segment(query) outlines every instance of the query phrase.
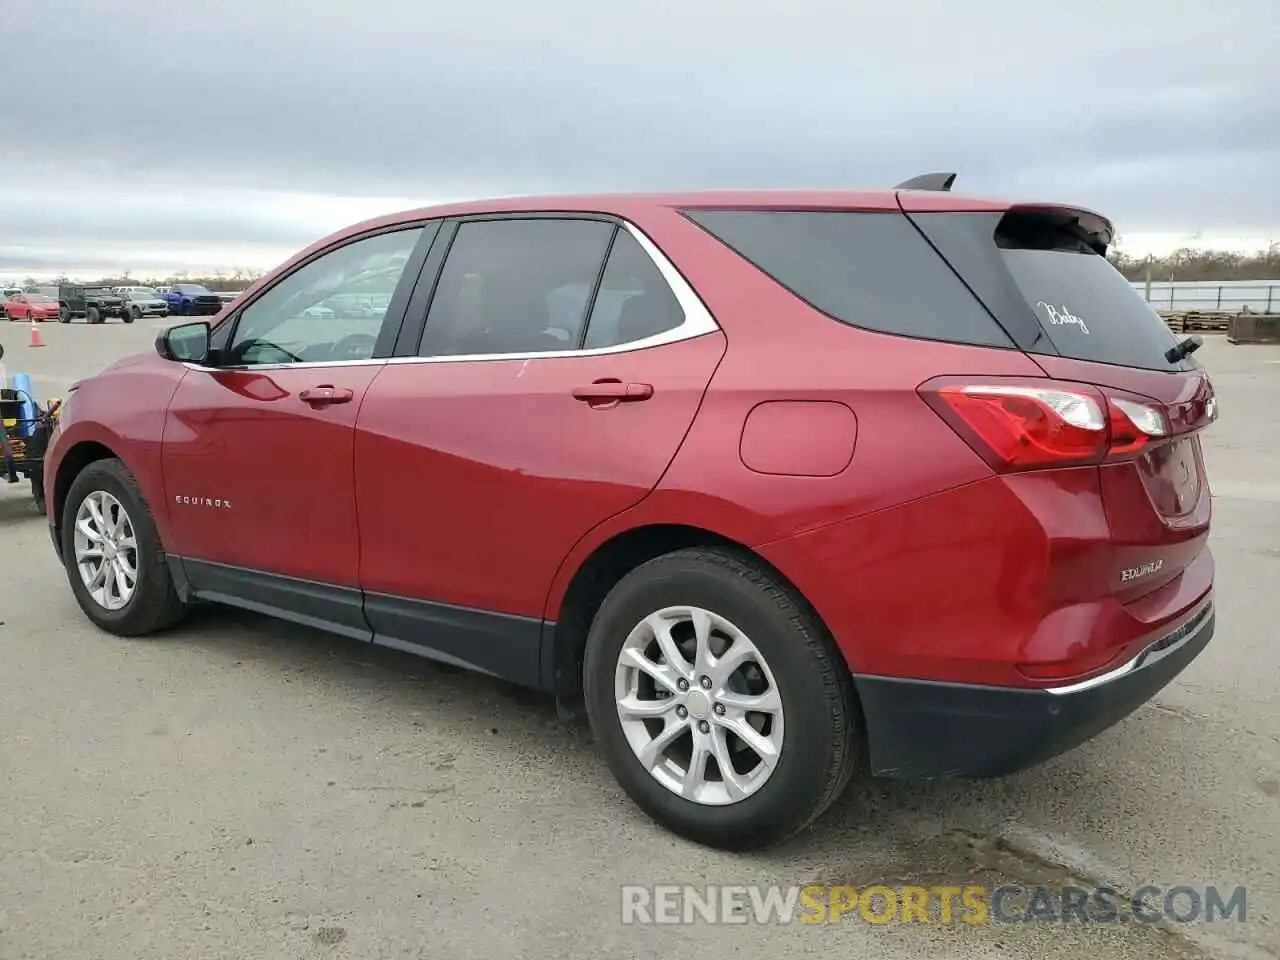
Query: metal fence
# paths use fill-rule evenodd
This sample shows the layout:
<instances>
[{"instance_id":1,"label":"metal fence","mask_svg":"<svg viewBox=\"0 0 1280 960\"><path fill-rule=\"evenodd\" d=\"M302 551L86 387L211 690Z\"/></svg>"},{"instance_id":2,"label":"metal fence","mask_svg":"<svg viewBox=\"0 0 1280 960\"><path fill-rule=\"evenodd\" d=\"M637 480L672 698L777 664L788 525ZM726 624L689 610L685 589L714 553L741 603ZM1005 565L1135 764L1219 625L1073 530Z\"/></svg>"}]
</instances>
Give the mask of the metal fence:
<instances>
[{"instance_id":1,"label":"metal fence","mask_svg":"<svg viewBox=\"0 0 1280 960\"><path fill-rule=\"evenodd\" d=\"M1185 312L1189 311L1239 313L1245 308L1254 313L1280 313L1280 281L1207 283L1199 282L1155 282L1133 281L1133 287L1157 310Z\"/></svg>"}]
</instances>

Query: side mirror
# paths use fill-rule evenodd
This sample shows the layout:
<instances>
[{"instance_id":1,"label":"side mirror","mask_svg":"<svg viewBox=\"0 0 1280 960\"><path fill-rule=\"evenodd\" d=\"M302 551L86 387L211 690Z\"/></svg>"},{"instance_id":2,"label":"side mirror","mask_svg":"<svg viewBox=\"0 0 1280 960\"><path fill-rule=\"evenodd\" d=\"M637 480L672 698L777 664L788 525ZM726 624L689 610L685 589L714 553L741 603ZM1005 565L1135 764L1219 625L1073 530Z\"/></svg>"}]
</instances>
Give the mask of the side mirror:
<instances>
[{"instance_id":1,"label":"side mirror","mask_svg":"<svg viewBox=\"0 0 1280 960\"><path fill-rule=\"evenodd\" d=\"M208 322L199 321L177 325L166 330L157 336L155 344L157 352L164 359L180 362L203 363L209 358L211 329Z\"/></svg>"}]
</instances>

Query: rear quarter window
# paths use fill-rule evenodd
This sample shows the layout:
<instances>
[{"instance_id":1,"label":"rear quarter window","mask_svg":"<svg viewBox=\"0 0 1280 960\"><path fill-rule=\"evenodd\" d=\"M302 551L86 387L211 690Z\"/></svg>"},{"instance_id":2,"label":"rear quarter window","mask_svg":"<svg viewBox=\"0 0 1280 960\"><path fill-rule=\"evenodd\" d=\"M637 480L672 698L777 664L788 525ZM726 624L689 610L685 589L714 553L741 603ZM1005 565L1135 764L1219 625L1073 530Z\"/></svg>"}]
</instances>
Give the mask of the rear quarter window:
<instances>
[{"instance_id":1,"label":"rear quarter window","mask_svg":"<svg viewBox=\"0 0 1280 960\"><path fill-rule=\"evenodd\" d=\"M792 293L835 320L858 328L914 338L991 347L1013 348L1013 341L906 217L895 213L789 211L685 210L686 216Z\"/></svg>"}]
</instances>

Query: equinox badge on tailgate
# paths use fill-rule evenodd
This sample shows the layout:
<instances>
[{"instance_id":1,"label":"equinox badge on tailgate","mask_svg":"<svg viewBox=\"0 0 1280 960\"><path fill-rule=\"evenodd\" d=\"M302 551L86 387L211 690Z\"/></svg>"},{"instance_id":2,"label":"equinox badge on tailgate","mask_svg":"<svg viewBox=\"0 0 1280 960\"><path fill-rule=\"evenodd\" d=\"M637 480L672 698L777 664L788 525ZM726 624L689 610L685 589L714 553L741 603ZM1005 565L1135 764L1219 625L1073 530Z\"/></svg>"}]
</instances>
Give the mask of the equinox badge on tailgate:
<instances>
[{"instance_id":1,"label":"equinox badge on tailgate","mask_svg":"<svg viewBox=\"0 0 1280 960\"><path fill-rule=\"evenodd\" d=\"M1121 574L1121 582L1126 583L1139 578L1145 576L1158 572L1163 566L1163 559L1142 564L1138 566L1124 569Z\"/></svg>"}]
</instances>

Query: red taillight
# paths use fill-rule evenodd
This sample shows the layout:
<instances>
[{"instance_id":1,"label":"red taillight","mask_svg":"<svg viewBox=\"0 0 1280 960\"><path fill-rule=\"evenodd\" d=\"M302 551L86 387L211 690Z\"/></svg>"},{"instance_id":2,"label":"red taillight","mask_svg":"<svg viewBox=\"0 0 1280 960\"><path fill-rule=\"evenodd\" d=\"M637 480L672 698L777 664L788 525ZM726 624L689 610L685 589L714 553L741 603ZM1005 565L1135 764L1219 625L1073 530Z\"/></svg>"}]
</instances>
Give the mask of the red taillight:
<instances>
[{"instance_id":1,"label":"red taillight","mask_svg":"<svg viewBox=\"0 0 1280 960\"><path fill-rule=\"evenodd\" d=\"M1133 456L1154 439L1168 435L1168 424L1160 408L1133 399L1111 396L1092 386L1051 381L1004 383L987 381L966 383L949 378L922 385L920 394L994 469L1009 471L1099 463L1105 459Z\"/></svg>"}]
</instances>

